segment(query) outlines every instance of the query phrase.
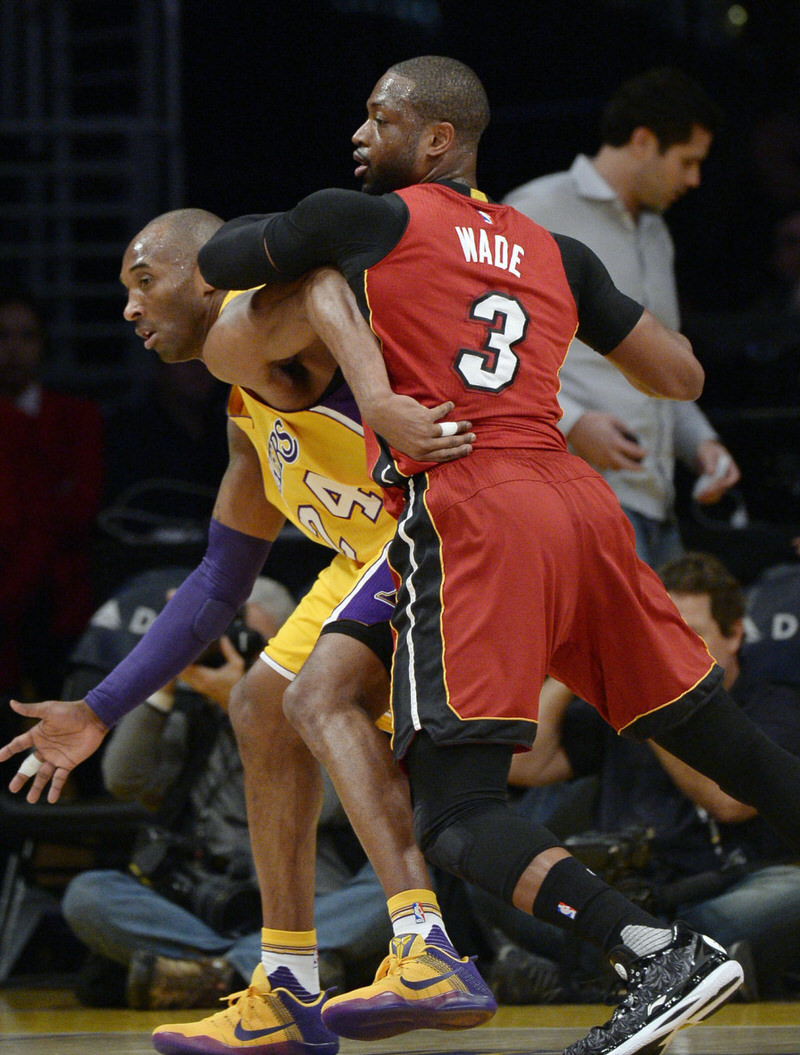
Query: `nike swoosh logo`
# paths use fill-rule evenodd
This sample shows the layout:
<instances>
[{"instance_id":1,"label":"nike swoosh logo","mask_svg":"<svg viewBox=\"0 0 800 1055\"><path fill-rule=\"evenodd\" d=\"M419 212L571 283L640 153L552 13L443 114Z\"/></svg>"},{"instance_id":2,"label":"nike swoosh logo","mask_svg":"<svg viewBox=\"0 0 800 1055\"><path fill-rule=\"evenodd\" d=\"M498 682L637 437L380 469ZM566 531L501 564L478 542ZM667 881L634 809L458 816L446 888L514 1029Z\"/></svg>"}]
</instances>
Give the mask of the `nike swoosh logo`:
<instances>
[{"instance_id":1,"label":"nike swoosh logo","mask_svg":"<svg viewBox=\"0 0 800 1055\"><path fill-rule=\"evenodd\" d=\"M417 981L412 981L401 978L400 981L403 986L412 990L420 991L433 986L451 977L457 973L456 970L451 970L432 979Z\"/></svg>"},{"instance_id":2,"label":"nike swoosh logo","mask_svg":"<svg viewBox=\"0 0 800 1055\"><path fill-rule=\"evenodd\" d=\"M260 1030L248 1030L244 1028L241 1022L237 1022L234 1031L234 1035L238 1040L247 1041L256 1040L281 1031L297 1024L292 1020L286 1023Z\"/></svg>"}]
</instances>

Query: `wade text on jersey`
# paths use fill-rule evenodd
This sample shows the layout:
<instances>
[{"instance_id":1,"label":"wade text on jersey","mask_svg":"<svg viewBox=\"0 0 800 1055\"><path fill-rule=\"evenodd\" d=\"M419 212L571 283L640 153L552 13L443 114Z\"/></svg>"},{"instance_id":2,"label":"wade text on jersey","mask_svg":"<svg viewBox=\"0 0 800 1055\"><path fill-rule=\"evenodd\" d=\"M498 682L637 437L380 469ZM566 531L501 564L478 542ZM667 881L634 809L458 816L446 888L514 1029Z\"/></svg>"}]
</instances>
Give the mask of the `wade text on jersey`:
<instances>
[{"instance_id":1,"label":"wade text on jersey","mask_svg":"<svg viewBox=\"0 0 800 1055\"><path fill-rule=\"evenodd\" d=\"M464 226L455 226L455 231L458 237L465 259L469 263L484 263L520 277L519 267L525 250L514 242L510 247L508 240L501 234L490 234L483 228L476 229Z\"/></svg>"}]
</instances>

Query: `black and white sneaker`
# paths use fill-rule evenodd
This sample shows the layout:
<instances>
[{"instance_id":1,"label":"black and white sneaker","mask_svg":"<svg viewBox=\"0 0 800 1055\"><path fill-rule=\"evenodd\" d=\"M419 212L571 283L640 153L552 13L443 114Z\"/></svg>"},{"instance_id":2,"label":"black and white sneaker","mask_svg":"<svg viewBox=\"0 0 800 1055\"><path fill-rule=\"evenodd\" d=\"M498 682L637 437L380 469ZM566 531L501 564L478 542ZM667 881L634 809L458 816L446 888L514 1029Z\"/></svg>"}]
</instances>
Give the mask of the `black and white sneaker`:
<instances>
[{"instance_id":1,"label":"black and white sneaker","mask_svg":"<svg viewBox=\"0 0 800 1055\"><path fill-rule=\"evenodd\" d=\"M591 1029L587 1035L565 1049L563 1055L660 1055L675 1032L682 1026L702 1021L724 1003L743 982L743 973L740 963L729 958L725 950L711 939L694 931L682 922L676 922L672 930L672 941L661 950L634 959L624 947L613 951L610 958L615 970L627 981L628 993L605 1024Z\"/></svg>"}]
</instances>

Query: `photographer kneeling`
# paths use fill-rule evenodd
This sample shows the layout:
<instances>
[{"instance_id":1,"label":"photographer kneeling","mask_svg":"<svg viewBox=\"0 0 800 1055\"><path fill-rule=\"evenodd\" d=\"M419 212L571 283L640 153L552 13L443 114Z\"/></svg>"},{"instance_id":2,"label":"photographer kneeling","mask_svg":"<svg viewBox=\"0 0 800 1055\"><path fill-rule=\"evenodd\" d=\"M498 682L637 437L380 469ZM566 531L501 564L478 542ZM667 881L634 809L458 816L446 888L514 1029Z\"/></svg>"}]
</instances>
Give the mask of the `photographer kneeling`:
<instances>
[{"instance_id":1,"label":"photographer kneeling","mask_svg":"<svg viewBox=\"0 0 800 1055\"><path fill-rule=\"evenodd\" d=\"M76 991L83 1003L98 1006L126 1003L132 1008L207 1007L245 981L260 953L261 906L248 837L242 766L226 708L231 689L296 605L288 591L275 581L260 577L244 609L227 634L181 675L180 679L125 716L108 739L103 758L103 777L109 791L117 798L138 801L154 813L152 822L144 824L136 842L128 871L90 870L73 879L65 893L61 908L70 927L92 953Z\"/></svg>"}]
</instances>

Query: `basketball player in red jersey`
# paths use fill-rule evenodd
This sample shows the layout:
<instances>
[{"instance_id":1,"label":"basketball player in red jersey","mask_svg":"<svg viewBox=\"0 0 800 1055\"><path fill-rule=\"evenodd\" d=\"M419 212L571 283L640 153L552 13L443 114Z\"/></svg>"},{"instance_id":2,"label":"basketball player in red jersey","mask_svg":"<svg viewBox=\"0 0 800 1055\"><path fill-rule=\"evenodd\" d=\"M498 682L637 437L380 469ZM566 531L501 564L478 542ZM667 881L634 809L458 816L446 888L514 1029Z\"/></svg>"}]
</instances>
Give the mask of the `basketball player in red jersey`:
<instances>
[{"instance_id":1,"label":"basketball player in red jersey","mask_svg":"<svg viewBox=\"0 0 800 1055\"><path fill-rule=\"evenodd\" d=\"M389 556L399 583L394 622L397 640L393 677L394 747L412 779L417 837L431 861L604 949L630 990L610 1020L567 1048L568 1055L660 1053L678 1027L704 1019L741 984L741 968L715 943L678 922L670 930L606 885L568 854L551 833L511 813L506 806L506 780L512 752L534 740L538 689L549 672L586 699L621 733L655 741L753 807L795 848L800 847L800 763L757 731L721 687L721 673L700 639L684 624L656 577L635 555L632 531L608 485L585 462L569 454L556 426L558 370L574 334L611 360L633 384L654 396L692 401L702 390L703 373L687 341L616 290L599 260L581 243L545 231L511 208L491 203L476 188L477 146L490 112L482 85L470 69L451 59L427 56L395 65L381 78L368 101L368 118L355 135L357 170L367 194L332 189L311 195L286 214L242 218L227 225L201 250L200 265L208 282L238 287L293 277L327 263L342 270L382 348L354 358L332 332L321 333L337 357L374 434L368 445L374 476L386 489L400 519ZM370 987L328 1001L322 1020L345 1037L378 1037L382 1017L390 1024L423 986L421 958L409 944ZM443 467L416 463L391 445L401 395L432 405L450 398L477 433L471 457Z\"/></svg>"}]
</instances>

